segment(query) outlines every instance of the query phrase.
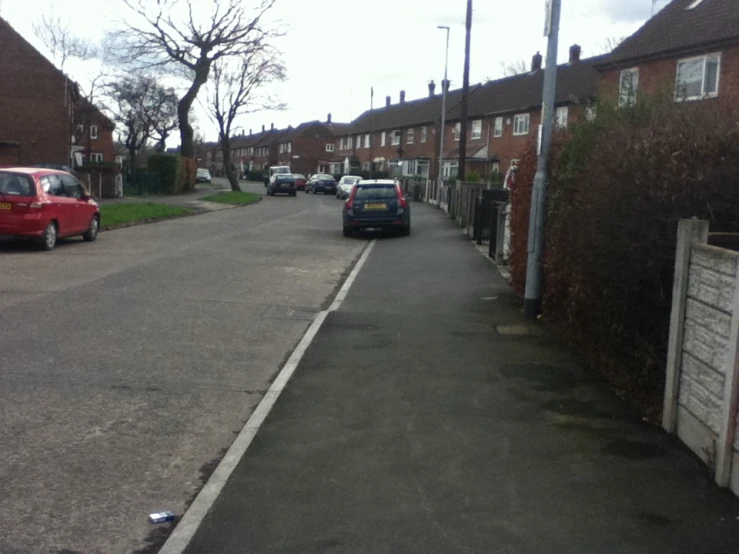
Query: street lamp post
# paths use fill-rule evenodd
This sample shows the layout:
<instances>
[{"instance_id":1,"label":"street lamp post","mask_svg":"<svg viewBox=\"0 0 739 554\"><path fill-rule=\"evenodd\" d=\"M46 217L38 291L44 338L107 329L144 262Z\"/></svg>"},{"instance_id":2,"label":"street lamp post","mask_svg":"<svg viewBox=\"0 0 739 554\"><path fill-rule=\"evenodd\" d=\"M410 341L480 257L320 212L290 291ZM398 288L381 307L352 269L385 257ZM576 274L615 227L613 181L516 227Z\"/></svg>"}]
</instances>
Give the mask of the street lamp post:
<instances>
[{"instance_id":1,"label":"street lamp post","mask_svg":"<svg viewBox=\"0 0 739 554\"><path fill-rule=\"evenodd\" d=\"M448 66L449 44L450 26L439 26L436 28L446 30L446 44L445 63L444 78L442 82L442 100L441 119L439 143L438 182L437 206L440 207L441 201L441 191L443 184L443 155L445 131L446 100L448 84Z\"/></svg>"}]
</instances>

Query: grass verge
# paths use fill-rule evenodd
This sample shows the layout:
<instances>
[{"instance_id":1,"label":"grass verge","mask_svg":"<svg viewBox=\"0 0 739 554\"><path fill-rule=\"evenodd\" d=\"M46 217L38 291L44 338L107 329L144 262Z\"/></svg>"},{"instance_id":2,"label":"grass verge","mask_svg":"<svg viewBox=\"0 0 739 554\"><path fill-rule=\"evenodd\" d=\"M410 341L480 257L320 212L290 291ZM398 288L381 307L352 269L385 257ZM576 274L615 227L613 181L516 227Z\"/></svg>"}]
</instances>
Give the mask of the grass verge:
<instances>
[{"instance_id":1,"label":"grass verge","mask_svg":"<svg viewBox=\"0 0 739 554\"><path fill-rule=\"evenodd\" d=\"M190 214L194 211L187 208L154 203L122 203L120 204L103 205L100 207L101 215L101 223L103 227L116 226L131 223L182 216Z\"/></svg>"},{"instance_id":2,"label":"grass verge","mask_svg":"<svg viewBox=\"0 0 739 554\"><path fill-rule=\"evenodd\" d=\"M261 194L247 192L229 191L208 196L201 199L202 201L239 205L247 205L259 202L262 198Z\"/></svg>"}]
</instances>

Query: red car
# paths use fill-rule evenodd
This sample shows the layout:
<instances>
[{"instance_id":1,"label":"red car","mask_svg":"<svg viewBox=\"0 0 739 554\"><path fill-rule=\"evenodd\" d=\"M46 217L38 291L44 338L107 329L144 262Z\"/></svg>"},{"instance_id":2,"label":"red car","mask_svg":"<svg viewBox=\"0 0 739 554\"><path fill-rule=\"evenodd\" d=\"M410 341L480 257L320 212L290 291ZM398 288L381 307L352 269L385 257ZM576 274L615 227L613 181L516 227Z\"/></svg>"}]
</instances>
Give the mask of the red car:
<instances>
[{"instance_id":1,"label":"red car","mask_svg":"<svg viewBox=\"0 0 739 554\"><path fill-rule=\"evenodd\" d=\"M295 180L296 190L300 191L301 190L305 190L306 184L306 179L304 175L300 174L293 174L293 176Z\"/></svg>"},{"instance_id":2,"label":"red car","mask_svg":"<svg viewBox=\"0 0 739 554\"><path fill-rule=\"evenodd\" d=\"M52 250L55 246L58 238L79 235L87 241L94 241L97 237L100 225L100 213L98 205L87 192L82 184L73 176L67 172L40 168L8 168L0 170L0 235L36 238L44 250Z\"/></svg>"}]
</instances>

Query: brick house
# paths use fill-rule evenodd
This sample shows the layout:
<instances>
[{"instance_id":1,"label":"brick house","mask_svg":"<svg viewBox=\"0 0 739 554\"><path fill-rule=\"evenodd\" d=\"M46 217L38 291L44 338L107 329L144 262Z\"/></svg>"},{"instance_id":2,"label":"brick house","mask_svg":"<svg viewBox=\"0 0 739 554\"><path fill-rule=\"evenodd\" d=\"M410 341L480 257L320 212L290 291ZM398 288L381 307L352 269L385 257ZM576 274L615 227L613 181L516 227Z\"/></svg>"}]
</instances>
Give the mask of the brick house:
<instances>
[{"instance_id":1,"label":"brick house","mask_svg":"<svg viewBox=\"0 0 739 554\"><path fill-rule=\"evenodd\" d=\"M305 175L315 173L329 164L335 153L335 126L331 120L331 114L328 114L327 121L323 122L317 120L303 123L294 128L289 127L286 133L279 138L278 147L277 165L289 165L293 172Z\"/></svg>"},{"instance_id":2,"label":"brick house","mask_svg":"<svg viewBox=\"0 0 739 554\"><path fill-rule=\"evenodd\" d=\"M537 53L533 58L530 72L488 82L470 93L469 99L466 172L474 171L484 177L495 173L504 174L517 160L529 140L538 135L540 125L544 74L541 55ZM597 96L599 75L594 65L604 58L598 57L580 60L580 46L572 45L568 63L559 65L555 98L555 116L558 127L565 127L583 117L585 108ZM450 114L445 133L443 171L444 178L453 178L458 168L461 110L457 105Z\"/></svg>"},{"instance_id":3,"label":"brick house","mask_svg":"<svg viewBox=\"0 0 739 554\"><path fill-rule=\"evenodd\" d=\"M110 120L82 98L78 86L59 70L8 24L4 19L0 18L0 119L0 165L26 165L36 163L51 163L70 165L73 159L72 152L78 150L102 161L115 161L115 154L112 135L114 126ZM78 135L82 142L74 144ZM78 121L84 128L77 128Z\"/></svg>"},{"instance_id":4,"label":"brick house","mask_svg":"<svg viewBox=\"0 0 739 554\"><path fill-rule=\"evenodd\" d=\"M420 175L428 178L435 175L439 146L436 128L441 118L442 94L436 91L436 85L433 81L429 83L429 92L427 97L406 102L405 91L400 91L399 103L393 104L388 96L384 107L366 111L355 119L349 127L339 131L335 146L335 155L330 166L331 173L347 173L352 169L388 171L405 175ZM451 111L461 100L462 90L447 91L447 114Z\"/></svg>"},{"instance_id":5,"label":"brick house","mask_svg":"<svg viewBox=\"0 0 739 554\"><path fill-rule=\"evenodd\" d=\"M677 101L687 101L724 99L733 103L739 94L739 11L736 0L673 0L631 36L625 40L605 59L597 65L602 77L601 90L603 94L618 99L619 104L624 105L636 102L640 94L653 94L664 92L674 95Z\"/></svg>"}]
</instances>

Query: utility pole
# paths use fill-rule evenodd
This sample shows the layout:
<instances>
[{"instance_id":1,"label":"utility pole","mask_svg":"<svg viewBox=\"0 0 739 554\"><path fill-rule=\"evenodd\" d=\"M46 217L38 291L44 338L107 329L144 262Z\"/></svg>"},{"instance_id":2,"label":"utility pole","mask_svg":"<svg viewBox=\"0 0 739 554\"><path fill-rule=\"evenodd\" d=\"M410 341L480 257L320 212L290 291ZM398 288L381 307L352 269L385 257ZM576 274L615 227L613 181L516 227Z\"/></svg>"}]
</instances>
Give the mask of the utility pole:
<instances>
[{"instance_id":1,"label":"utility pole","mask_svg":"<svg viewBox=\"0 0 739 554\"><path fill-rule=\"evenodd\" d=\"M443 159L445 132L446 104L448 82L448 63L450 26L437 26L437 28L446 31L446 39L445 62L444 77L442 83L442 98L441 119L439 141L438 179L438 190L439 190L437 207L441 208L441 188L443 184Z\"/></svg>"},{"instance_id":2,"label":"utility pole","mask_svg":"<svg viewBox=\"0 0 739 554\"><path fill-rule=\"evenodd\" d=\"M371 113L370 120L371 118L370 129L370 162L369 179L374 179L374 157L373 153L374 133L374 109L373 105L374 97L374 89L375 88L371 87Z\"/></svg>"},{"instance_id":3,"label":"utility pole","mask_svg":"<svg viewBox=\"0 0 739 554\"><path fill-rule=\"evenodd\" d=\"M546 9L545 35L548 39L548 45L543 89L542 110L542 136L537 168L532 190L528 239L528 252L524 309L524 318L535 319L540 312L543 275L542 264L545 246L546 200L552 134L557 73L558 38L561 10L561 0L547 0Z\"/></svg>"},{"instance_id":4,"label":"utility pole","mask_svg":"<svg viewBox=\"0 0 739 554\"><path fill-rule=\"evenodd\" d=\"M466 26L465 45L464 73L463 80L463 91L461 103L461 113L460 138L458 171L458 179L464 182L466 175L466 155L468 116L469 79L470 63L470 50L472 17L472 0L467 0Z\"/></svg>"}]
</instances>

